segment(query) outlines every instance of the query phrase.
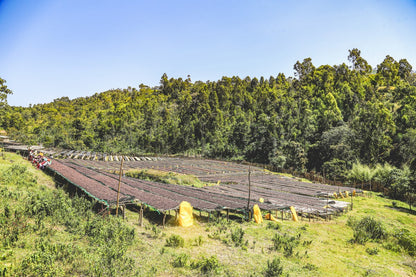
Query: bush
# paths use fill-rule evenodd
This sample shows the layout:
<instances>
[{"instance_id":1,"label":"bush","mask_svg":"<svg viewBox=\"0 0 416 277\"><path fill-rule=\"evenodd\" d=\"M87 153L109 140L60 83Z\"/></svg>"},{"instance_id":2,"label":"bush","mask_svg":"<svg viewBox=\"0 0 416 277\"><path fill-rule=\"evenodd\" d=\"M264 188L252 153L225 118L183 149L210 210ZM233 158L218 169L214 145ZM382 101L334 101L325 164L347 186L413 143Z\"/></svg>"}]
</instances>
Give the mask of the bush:
<instances>
[{"instance_id":1,"label":"bush","mask_svg":"<svg viewBox=\"0 0 416 277\"><path fill-rule=\"evenodd\" d=\"M172 263L174 267L185 267L187 264L189 259L189 255L184 253L182 254L181 254L177 257L174 259L173 263Z\"/></svg>"},{"instance_id":2,"label":"bush","mask_svg":"<svg viewBox=\"0 0 416 277\"><path fill-rule=\"evenodd\" d=\"M409 255L414 256L416 255L416 236L406 229L402 229L394 235L397 239L400 246L407 251Z\"/></svg>"},{"instance_id":3,"label":"bush","mask_svg":"<svg viewBox=\"0 0 416 277\"><path fill-rule=\"evenodd\" d=\"M200 236L194 240L194 245L197 246L201 246L204 242L203 238L200 234Z\"/></svg>"},{"instance_id":4,"label":"bush","mask_svg":"<svg viewBox=\"0 0 416 277\"><path fill-rule=\"evenodd\" d=\"M209 258L204 257L203 256L201 260L192 262L191 266L195 269L198 268L199 268L201 272L205 274L211 272L218 273L221 267L221 265L220 265L217 257L213 255Z\"/></svg>"},{"instance_id":5,"label":"bush","mask_svg":"<svg viewBox=\"0 0 416 277\"><path fill-rule=\"evenodd\" d=\"M275 222L268 222L266 228L269 229L279 230L281 229L281 225L279 223Z\"/></svg>"},{"instance_id":6,"label":"bush","mask_svg":"<svg viewBox=\"0 0 416 277\"><path fill-rule=\"evenodd\" d=\"M297 236L291 236L289 237L286 232L283 236L278 233L276 233L272 239L273 243L273 245L272 249L276 251L278 251L282 249L282 248L285 249L285 253L290 253L291 251L293 255L293 248L297 247L299 243L299 240L295 237Z\"/></svg>"},{"instance_id":7,"label":"bush","mask_svg":"<svg viewBox=\"0 0 416 277\"><path fill-rule=\"evenodd\" d=\"M9 167L1 174L0 175L0 182L10 187L12 186L21 187L28 187L33 186L37 184L37 180L35 176L34 176L28 171L26 166L17 164L14 164Z\"/></svg>"},{"instance_id":8,"label":"bush","mask_svg":"<svg viewBox=\"0 0 416 277\"><path fill-rule=\"evenodd\" d=\"M369 240L379 240L387 238L388 234L381 222L377 220L372 217L368 216L369 217L365 217L359 221L351 218L348 219L347 223L353 230L353 237L352 241L355 243L364 244Z\"/></svg>"},{"instance_id":9,"label":"bush","mask_svg":"<svg viewBox=\"0 0 416 277\"><path fill-rule=\"evenodd\" d=\"M264 271L263 274L265 277L269 277L282 276L283 272L283 266L279 263L281 263L280 259L277 257L272 260L274 261L267 261L267 267Z\"/></svg>"},{"instance_id":10,"label":"bush","mask_svg":"<svg viewBox=\"0 0 416 277\"><path fill-rule=\"evenodd\" d=\"M170 237L166 239L166 246L171 247L176 247L174 248L180 247L184 247L184 239L179 235L171 235Z\"/></svg>"},{"instance_id":11,"label":"bush","mask_svg":"<svg viewBox=\"0 0 416 277\"><path fill-rule=\"evenodd\" d=\"M63 264L70 264L82 254L80 249L71 244L50 243L47 239L41 238L36 243L36 251L26 257L22 261L20 265L19 271L22 275L27 276L64 276Z\"/></svg>"},{"instance_id":12,"label":"bush","mask_svg":"<svg viewBox=\"0 0 416 277\"><path fill-rule=\"evenodd\" d=\"M287 258L293 256L293 245L289 244L285 246L284 247L284 256Z\"/></svg>"},{"instance_id":13,"label":"bush","mask_svg":"<svg viewBox=\"0 0 416 277\"><path fill-rule=\"evenodd\" d=\"M308 263L304 266L303 267L303 268L308 270L311 271L317 271L318 269L319 268L315 265L310 263Z\"/></svg>"},{"instance_id":14,"label":"bush","mask_svg":"<svg viewBox=\"0 0 416 277\"><path fill-rule=\"evenodd\" d=\"M238 246L242 246L244 242L243 239L245 233L243 229L239 227L235 228L237 229L231 230L231 239L234 243L236 247Z\"/></svg>"},{"instance_id":15,"label":"bush","mask_svg":"<svg viewBox=\"0 0 416 277\"><path fill-rule=\"evenodd\" d=\"M374 248L366 248L366 252L370 255L377 255L379 251L380 250L376 247Z\"/></svg>"}]
</instances>

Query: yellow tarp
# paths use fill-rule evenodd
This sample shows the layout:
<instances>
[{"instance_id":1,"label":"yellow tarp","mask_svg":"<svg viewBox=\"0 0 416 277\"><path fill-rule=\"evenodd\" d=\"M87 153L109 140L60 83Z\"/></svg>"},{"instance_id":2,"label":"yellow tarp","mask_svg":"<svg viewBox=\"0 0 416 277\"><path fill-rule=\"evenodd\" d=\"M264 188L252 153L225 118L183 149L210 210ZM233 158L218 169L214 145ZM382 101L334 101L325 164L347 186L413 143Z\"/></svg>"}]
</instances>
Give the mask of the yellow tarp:
<instances>
[{"instance_id":1,"label":"yellow tarp","mask_svg":"<svg viewBox=\"0 0 416 277\"><path fill-rule=\"evenodd\" d=\"M266 214L265 219L277 222L279 221L270 213L267 213L269 214Z\"/></svg>"},{"instance_id":2,"label":"yellow tarp","mask_svg":"<svg viewBox=\"0 0 416 277\"><path fill-rule=\"evenodd\" d=\"M253 216L255 220L256 224L257 222L258 224L263 222L263 220L262 216L261 211L258 205L257 204L253 206Z\"/></svg>"},{"instance_id":3,"label":"yellow tarp","mask_svg":"<svg viewBox=\"0 0 416 277\"><path fill-rule=\"evenodd\" d=\"M184 201L180 204L179 208L178 225L184 227L188 227L193 225L193 208L190 203Z\"/></svg>"},{"instance_id":4,"label":"yellow tarp","mask_svg":"<svg viewBox=\"0 0 416 277\"><path fill-rule=\"evenodd\" d=\"M294 207L292 206L290 206L290 209L292 213L292 217L293 221L298 222L298 218L297 213Z\"/></svg>"}]
</instances>

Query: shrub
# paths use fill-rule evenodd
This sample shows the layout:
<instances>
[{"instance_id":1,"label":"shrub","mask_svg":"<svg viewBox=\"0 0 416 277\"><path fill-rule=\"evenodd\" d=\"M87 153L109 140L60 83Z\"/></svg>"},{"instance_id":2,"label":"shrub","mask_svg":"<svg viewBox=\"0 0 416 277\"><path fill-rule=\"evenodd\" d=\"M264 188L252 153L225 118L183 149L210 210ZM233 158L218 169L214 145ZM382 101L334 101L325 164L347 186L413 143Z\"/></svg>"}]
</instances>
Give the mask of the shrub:
<instances>
[{"instance_id":1,"label":"shrub","mask_svg":"<svg viewBox=\"0 0 416 277\"><path fill-rule=\"evenodd\" d=\"M9 167L1 174L0 175L0 181L8 186L25 187L33 186L37 184L37 180L35 176L34 176L28 171L26 166L17 164L14 164Z\"/></svg>"},{"instance_id":2,"label":"shrub","mask_svg":"<svg viewBox=\"0 0 416 277\"><path fill-rule=\"evenodd\" d=\"M379 251L380 250L376 247L374 248L366 248L366 252L370 255L377 255Z\"/></svg>"},{"instance_id":3,"label":"shrub","mask_svg":"<svg viewBox=\"0 0 416 277\"><path fill-rule=\"evenodd\" d=\"M264 270L263 275L266 277L270 277L281 276L283 273L283 267L279 258L277 257L275 257L272 262L268 261L267 262L267 268Z\"/></svg>"},{"instance_id":4,"label":"shrub","mask_svg":"<svg viewBox=\"0 0 416 277\"><path fill-rule=\"evenodd\" d=\"M279 230L281 229L281 225L279 223L275 222L268 222L266 228L269 229Z\"/></svg>"},{"instance_id":5,"label":"shrub","mask_svg":"<svg viewBox=\"0 0 416 277\"><path fill-rule=\"evenodd\" d=\"M414 256L416 255L416 236L406 229L402 229L394 235L397 239L400 246L407 251L409 255Z\"/></svg>"},{"instance_id":6,"label":"shrub","mask_svg":"<svg viewBox=\"0 0 416 277\"><path fill-rule=\"evenodd\" d=\"M196 246L200 246L202 245L204 241L202 236L201 235L199 236L194 241L194 245Z\"/></svg>"},{"instance_id":7,"label":"shrub","mask_svg":"<svg viewBox=\"0 0 416 277\"><path fill-rule=\"evenodd\" d=\"M243 238L245 233L243 229L239 227L235 228L237 229L231 230L231 240L234 242L235 246L242 246L243 244Z\"/></svg>"},{"instance_id":8,"label":"shrub","mask_svg":"<svg viewBox=\"0 0 416 277\"><path fill-rule=\"evenodd\" d=\"M284 255L285 257L289 257L293 256L293 245L289 244L285 246L284 247Z\"/></svg>"},{"instance_id":9,"label":"shrub","mask_svg":"<svg viewBox=\"0 0 416 277\"><path fill-rule=\"evenodd\" d=\"M174 259L173 263L172 263L174 267L185 267L187 264L189 259L189 255L184 253L182 254L181 254L177 257Z\"/></svg>"},{"instance_id":10,"label":"shrub","mask_svg":"<svg viewBox=\"0 0 416 277\"><path fill-rule=\"evenodd\" d=\"M205 274L211 272L218 273L221 267L221 265L220 265L217 257L213 255L210 258L202 257L202 259L198 261L193 261L191 265L194 269L199 268L201 272Z\"/></svg>"},{"instance_id":11,"label":"shrub","mask_svg":"<svg viewBox=\"0 0 416 277\"><path fill-rule=\"evenodd\" d=\"M377 220L372 217L368 216L363 218L359 222L351 218L348 219L347 223L353 230L353 237L352 241L356 243L363 244L369 240L379 240L387 238L388 234L381 222Z\"/></svg>"},{"instance_id":12,"label":"shrub","mask_svg":"<svg viewBox=\"0 0 416 277\"><path fill-rule=\"evenodd\" d=\"M170 237L166 239L166 246L171 247L175 247L175 248L179 247L183 247L184 245L184 239L179 235L171 235Z\"/></svg>"},{"instance_id":13,"label":"shrub","mask_svg":"<svg viewBox=\"0 0 416 277\"><path fill-rule=\"evenodd\" d=\"M304 266L303 267L303 268L308 270L311 271L317 271L318 269L319 268L315 265L310 263L308 263Z\"/></svg>"},{"instance_id":14,"label":"shrub","mask_svg":"<svg viewBox=\"0 0 416 277\"><path fill-rule=\"evenodd\" d=\"M151 232L152 230L152 235L154 238L158 238L161 234L162 231L155 225L152 225Z\"/></svg>"},{"instance_id":15,"label":"shrub","mask_svg":"<svg viewBox=\"0 0 416 277\"><path fill-rule=\"evenodd\" d=\"M272 239L273 243L273 247L272 248L273 250L278 251L283 248L288 250L284 250L288 253L290 252L290 248L289 250L290 246L292 249L297 247L299 243L299 240L295 237L297 236L288 236L286 232L284 235L280 235L279 233L276 233Z\"/></svg>"}]
</instances>

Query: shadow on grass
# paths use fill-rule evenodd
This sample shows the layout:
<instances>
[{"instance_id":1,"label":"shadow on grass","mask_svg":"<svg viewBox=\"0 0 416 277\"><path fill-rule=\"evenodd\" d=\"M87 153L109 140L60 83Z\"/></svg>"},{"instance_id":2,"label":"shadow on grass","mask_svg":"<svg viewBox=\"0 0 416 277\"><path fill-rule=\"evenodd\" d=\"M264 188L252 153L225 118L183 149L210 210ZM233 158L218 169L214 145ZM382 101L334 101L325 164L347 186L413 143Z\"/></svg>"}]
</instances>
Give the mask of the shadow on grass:
<instances>
[{"instance_id":1,"label":"shadow on grass","mask_svg":"<svg viewBox=\"0 0 416 277\"><path fill-rule=\"evenodd\" d=\"M384 207L395 210L405 213L412 214L412 215L416 215L416 210L408 208L396 206L384 205Z\"/></svg>"}]
</instances>

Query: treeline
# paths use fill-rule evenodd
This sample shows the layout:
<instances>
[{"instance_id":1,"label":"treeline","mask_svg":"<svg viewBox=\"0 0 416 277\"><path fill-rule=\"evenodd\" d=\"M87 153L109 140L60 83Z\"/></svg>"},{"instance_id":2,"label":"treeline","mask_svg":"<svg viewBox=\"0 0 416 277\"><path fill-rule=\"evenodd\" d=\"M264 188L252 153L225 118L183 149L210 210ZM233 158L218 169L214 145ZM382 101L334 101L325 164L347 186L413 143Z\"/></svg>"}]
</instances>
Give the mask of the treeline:
<instances>
[{"instance_id":1,"label":"treeline","mask_svg":"<svg viewBox=\"0 0 416 277\"><path fill-rule=\"evenodd\" d=\"M142 84L138 88L114 89L88 97L71 100L64 96L47 104L40 104L29 107L8 107L1 116L1 126L15 138L26 143L41 143L46 146L107 152L129 153L194 154L211 157L248 161L272 165L277 169L323 172L331 179L346 180L349 171L357 161L370 166L387 163L398 168L411 164L416 152L416 76L406 59L396 60L388 55L374 70L365 60L358 49L349 50L348 64L314 66L310 58L294 64L295 78L287 77L281 73L276 76L255 78L225 77L218 81L192 82L190 78L170 78L164 73L158 86L152 88Z\"/></svg>"}]
</instances>

